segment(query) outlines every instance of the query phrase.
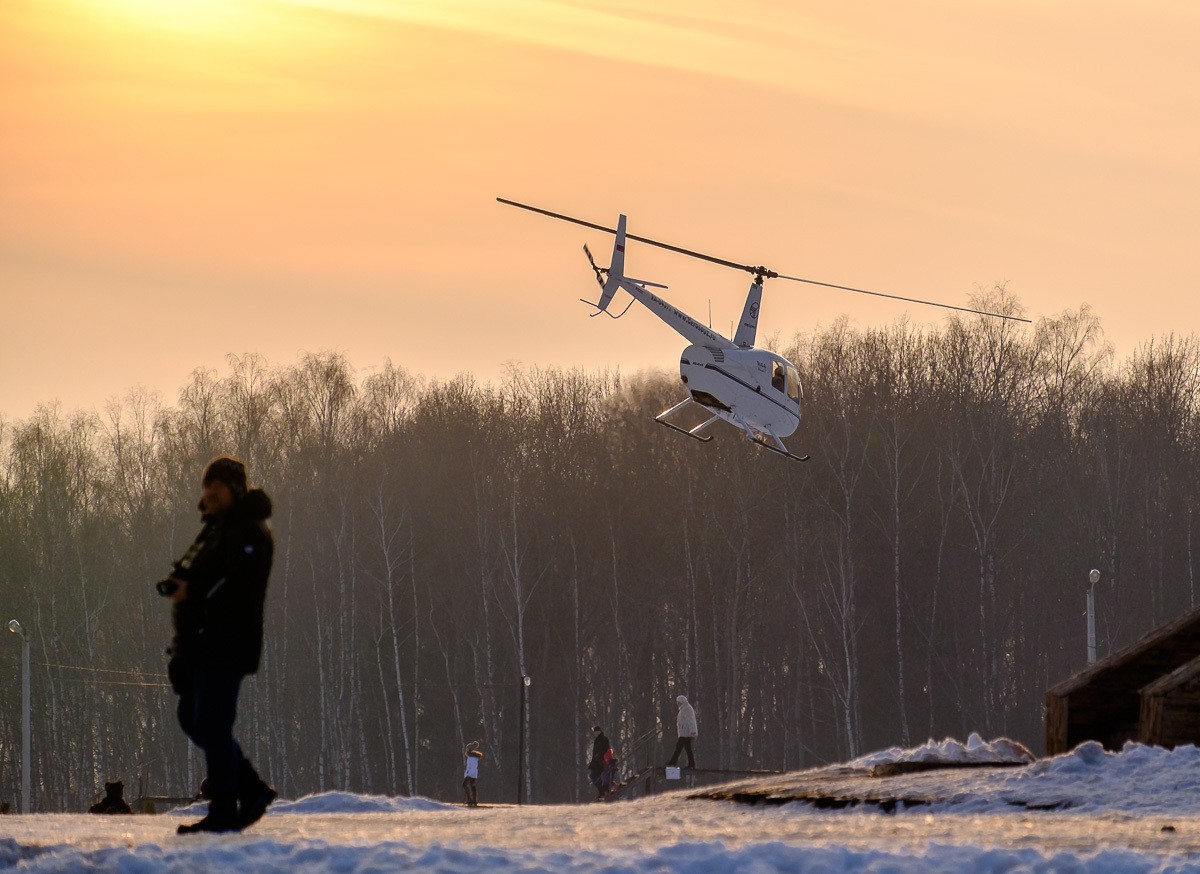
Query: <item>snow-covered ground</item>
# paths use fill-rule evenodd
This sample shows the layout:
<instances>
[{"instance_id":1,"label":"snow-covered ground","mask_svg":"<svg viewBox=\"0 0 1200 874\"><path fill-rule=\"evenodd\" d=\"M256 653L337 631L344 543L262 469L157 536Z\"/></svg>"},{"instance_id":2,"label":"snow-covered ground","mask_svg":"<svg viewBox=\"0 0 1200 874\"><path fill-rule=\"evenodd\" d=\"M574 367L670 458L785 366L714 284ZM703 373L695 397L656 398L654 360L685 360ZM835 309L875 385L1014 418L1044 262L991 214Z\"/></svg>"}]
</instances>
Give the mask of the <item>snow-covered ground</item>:
<instances>
[{"instance_id":1,"label":"snow-covered ground","mask_svg":"<svg viewBox=\"0 0 1200 874\"><path fill-rule=\"evenodd\" d=\"M1018 768L957 769L913 776L954 781L943 803L889 814L873 809L818 811L804 804L756 805L688 798L686 791L606 805L499 807L472 810L428 800L330 793L275 805L263 820L244 835L177 837L173 831L184 815L136 816L42 815L0 817L0 868L34 871L390 871L394 870L623 872L944 871L1200 872L1200 751L1190 746L1171 751L1132 745L1115 755L1089 743L1069 754ZM1052 800L1066 808L1034 812L1013 802L1032 798Z\"/></svg>"}]
</instances>

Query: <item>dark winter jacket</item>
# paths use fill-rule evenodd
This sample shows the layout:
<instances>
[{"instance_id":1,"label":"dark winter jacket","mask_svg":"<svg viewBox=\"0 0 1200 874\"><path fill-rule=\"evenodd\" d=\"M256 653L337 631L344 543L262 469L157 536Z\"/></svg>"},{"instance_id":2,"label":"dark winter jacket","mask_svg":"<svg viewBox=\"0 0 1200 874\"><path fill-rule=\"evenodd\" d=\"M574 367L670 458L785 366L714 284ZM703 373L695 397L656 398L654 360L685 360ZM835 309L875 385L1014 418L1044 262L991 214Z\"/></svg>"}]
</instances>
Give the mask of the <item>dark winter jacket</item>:
<instances>
[{"instance_id":1,"label":"dark winter jacket","mask_svg":"<svg viewBox=\"0 0 1200 874\"><path fill-rule=\"evenodd\" d=\"M272 509L269 497L261 489L253 489L224 514L203 517L204 526L187 552L174 566L173 576L188 582L186 598L173 605L174 639L170 650L174 661L192 668L231 670L247 674L258 671L263 637L263 612L267 584L273 556L273 538L268 521Z\"/></svg>"},{"instance_id":2,"label":"dark winter jacket","mask_svg":"<svg viewBox=\"0 0 1200 874\"><path fill-rule=\"evenodd\" d=\"M609 740L605 734L602 732L598 734L593 743L593 750L591 759L588 765L589 769L599 769L603 767L605 754L607 753L611 745Z\"/></svg>"}]
</instances>

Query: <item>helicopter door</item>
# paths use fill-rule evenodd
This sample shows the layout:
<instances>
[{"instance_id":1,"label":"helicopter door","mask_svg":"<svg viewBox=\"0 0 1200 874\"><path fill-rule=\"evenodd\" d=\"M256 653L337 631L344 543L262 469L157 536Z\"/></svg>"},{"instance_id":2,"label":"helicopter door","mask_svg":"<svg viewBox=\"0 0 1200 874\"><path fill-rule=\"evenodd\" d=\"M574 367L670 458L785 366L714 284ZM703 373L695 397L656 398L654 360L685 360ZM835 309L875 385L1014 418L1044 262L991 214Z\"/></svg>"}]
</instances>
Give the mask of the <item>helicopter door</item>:
<instances>
[{"instance_id":1,"label":"helicopter door","mask_svg":"<svg viewBox=\"0 0 1200 874\"><path fill-rule=\"evenodd\" d=\"M801 399L802 391L798 372L794 366L789 365L786 369L787 379L787 396L798 405Z\"/></svg>"}]
</instances>

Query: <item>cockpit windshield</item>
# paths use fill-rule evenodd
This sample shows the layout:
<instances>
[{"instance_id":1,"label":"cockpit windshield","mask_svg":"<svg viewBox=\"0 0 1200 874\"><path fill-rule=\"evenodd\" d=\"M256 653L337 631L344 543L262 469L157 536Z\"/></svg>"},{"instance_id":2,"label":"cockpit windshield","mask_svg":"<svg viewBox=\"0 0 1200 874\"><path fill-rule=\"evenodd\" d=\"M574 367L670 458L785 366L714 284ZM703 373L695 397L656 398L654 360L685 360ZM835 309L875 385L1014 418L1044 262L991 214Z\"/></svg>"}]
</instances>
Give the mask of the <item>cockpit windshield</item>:
<instances>
[{"instance_id":1,"label":"cockpit windshield","mask_svg":"<svg viewBox=\"0 0 1200 874\"><path fill-rule=\"evenodd\" d=\"M794 366L788 365L786 369L787 377L787 394L789 398L799 404L802 393L798 372Z\"/></svg>"}]
</instances>

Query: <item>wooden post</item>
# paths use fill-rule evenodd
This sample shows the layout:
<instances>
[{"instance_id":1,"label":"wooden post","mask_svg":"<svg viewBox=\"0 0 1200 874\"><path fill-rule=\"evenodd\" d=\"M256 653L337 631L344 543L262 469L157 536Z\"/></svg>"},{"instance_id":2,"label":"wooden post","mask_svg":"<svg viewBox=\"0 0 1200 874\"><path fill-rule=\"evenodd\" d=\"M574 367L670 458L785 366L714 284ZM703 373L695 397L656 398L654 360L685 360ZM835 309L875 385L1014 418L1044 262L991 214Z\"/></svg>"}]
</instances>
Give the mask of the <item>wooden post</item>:
<instances>
[{"instance_id":1,"label":"wooden post","mask_svg":"<svg viewBox=\"0 0 1200 874\"><path fill-rule=\"evenodd\" d=\"M1149 745L1162 745L1163 713L1164 695L1158 694L1142 694L1140 705L1139 732L1139 742Z\"/></svg>"},{"instance_id":2,"label":"wooden post","mask_svg":"<svg viewBox=\"0 0 1200 874\"><path fill-rule=\"evenodd\" d=\"M1045 726L1045 750L1047 757L1067 752L1069 709L1069 698L1062 696L1047 694L1044 700Z\"/></svg>"}]
</instances>

